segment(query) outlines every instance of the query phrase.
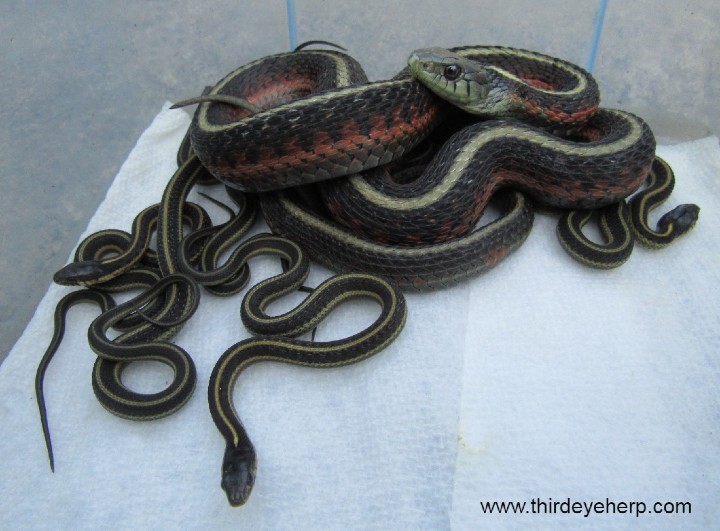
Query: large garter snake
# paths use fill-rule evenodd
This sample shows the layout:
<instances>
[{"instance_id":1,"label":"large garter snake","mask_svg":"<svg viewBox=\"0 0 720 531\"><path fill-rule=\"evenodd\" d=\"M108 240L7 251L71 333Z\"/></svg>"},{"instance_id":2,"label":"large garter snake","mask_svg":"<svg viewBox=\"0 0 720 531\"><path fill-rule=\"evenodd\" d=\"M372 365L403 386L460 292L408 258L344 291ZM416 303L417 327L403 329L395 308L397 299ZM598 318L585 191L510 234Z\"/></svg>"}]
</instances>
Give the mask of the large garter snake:
<instances>
[{"instance_id":1,"label":"large garter snake","mask_svg":"<svg viewBox=\"0 0 720 531\"><path fill-rule=\"evenodd\" d=\"M643 119L623 111L600 108L597 84L587 72L565 61L527 50L483 46L419 50L410 55L409 67L390 80L366 84L354 60L336 51L307 51L271 56L251 63L227 75L204 96L191 101L200 103L191 127L192 146L209 169L226 185L250 191L269 191L321 180L322 201L316 201L307 188L262 194L262 213L273 231L300 242L313 258L339 271L380 272L407 288L438 288L486 270L521 244L532 225L531 207L526 198L505 199L508 214L498 222L473 230L495 190L509 186L544 204L569 209L593 209L616 204L642 186L654 161L655 138ZM451 136L420 175L407 183L388 173L385 164L409 153L437 124L452 115L443 99L489 121L473 123ZM598 267L618 265L611 243L594 245L574 230L572 236L560 239L564 247L584 263ZM647 228L647 209L641 209L634 222ZM421 83L444 99L435 98ZM328 179L340 175L351 175L345 179Z\"/></svg>"}]
</instances>

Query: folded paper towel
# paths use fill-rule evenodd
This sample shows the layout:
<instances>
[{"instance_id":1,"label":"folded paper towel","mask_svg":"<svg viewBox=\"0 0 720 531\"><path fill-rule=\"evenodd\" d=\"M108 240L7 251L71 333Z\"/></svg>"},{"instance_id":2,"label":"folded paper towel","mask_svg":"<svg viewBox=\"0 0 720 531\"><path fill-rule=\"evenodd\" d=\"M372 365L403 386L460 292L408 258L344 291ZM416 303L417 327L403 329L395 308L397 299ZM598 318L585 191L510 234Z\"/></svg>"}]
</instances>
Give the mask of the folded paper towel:
<instances>
[{"instance_id":1,"label":"folded paper towel","mask_svg":"<svg viewBox=\"0 0 720 531\"><path fill-rule=\"evenodd\" d=\"M720 196L720 151L715 137L658 150L675 168L679 182L671 202L698 202L703 210L695 231L661 252L638 249L625 267L607 272L589 270L568 259L554 237L553 217L540 215L527 242L494 271L442 292L408 295L409 322L397 342L362 364L324 371L272 364L255 365L240 377L234 400L259 453L258 479L249 503L238 510L229 507L219 485L223 441L210 419L204 390L216 358L230 345L248 335L239 320L239 296L227 299L204 296L198 311L176 339L196 361L199 387L187 406L171 417L148 423L126 421L106 413L93 396L89 378L94 357L87 346L86 327L98 310L86 305L71 310L68 335L47 374L46 390L57 472L50 474L33 392L34 370L50 337L54 305L68 289L51 285L28 327L0 369L3 432L0 510L6 521L22 527L205 528L472 528L492 523L507 526L702 526L720 517L715 498L720 466L717 456L718 367L720 306L716 301ZM158 200L175 166L175 152L190 118L166 105L137 143L87 228L87 233L110 227L127 229L137 211ZM630 517L626 514L552 514L488 515L484 503L546 501L690 501L692 515ZM319 340L348 335L372 320L377 310L371 303L341 306L319 329ZM150 392L169 381L168 368L152 363L136 363L125 372L131 387ZM251 265L255 280L280 270L274 260L258 258ZM331 272L314 265L309 284L317 284Z\"/></svg>"}]
</instances>

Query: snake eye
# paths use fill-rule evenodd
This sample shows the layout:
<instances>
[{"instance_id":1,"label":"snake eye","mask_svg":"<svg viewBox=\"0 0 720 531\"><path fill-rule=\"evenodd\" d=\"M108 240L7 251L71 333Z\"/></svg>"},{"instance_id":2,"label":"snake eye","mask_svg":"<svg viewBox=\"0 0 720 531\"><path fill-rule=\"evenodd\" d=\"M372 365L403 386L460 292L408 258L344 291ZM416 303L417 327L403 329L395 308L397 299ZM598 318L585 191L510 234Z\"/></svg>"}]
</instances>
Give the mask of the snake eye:
<instances>
[{"instance_id":1,"label":"snake eye","mask_svg":"<svg viewBox=\"0 0 720 531\"><path fill-rule=\"evenodd\" d=\"M459 65L455 64L451 64L446 66L443 72L444 77L449 81L453 81L459 78L462 73L462 69Z\"/></svg>"}]
</instances>

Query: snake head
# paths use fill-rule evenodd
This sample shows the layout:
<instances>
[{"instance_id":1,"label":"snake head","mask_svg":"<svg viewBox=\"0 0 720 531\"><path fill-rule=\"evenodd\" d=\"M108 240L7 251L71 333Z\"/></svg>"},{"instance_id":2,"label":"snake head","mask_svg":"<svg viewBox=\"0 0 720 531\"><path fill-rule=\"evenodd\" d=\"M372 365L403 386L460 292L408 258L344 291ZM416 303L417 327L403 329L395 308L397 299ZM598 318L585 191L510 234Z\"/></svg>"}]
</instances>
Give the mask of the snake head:
<instances>
[{"instance_id":1,"label":"snake head","mask_svg":"<svg viewBox=\"0 0 720 531\"><path fill-rule=\"evenodd\" d=\"M495 67L478 63L446 49L434 47L416 50L409 56L408 65L414 78L443 99L467 112L487 117L502 116L512 103L506 91L502 91L498 84L498 75Z\"/></svg>"},{"instance_id":2,"label":"snake head","mask_svg":"<svg viewBox=\"0 0 720 531\"><path fill-rule=\"evenodd\" d=\"M248 444L243 446L227 446L224 455L222 467L222 476L221 487L225 492L229 502L233 506L240 506L244 504L249 497L254 484L256 473L257 464L255 452L252 446Z\"/></svg>"},{"instance_id":3,"label":"snake head","mask_svg":"<svg viewBox=\"0 0 720 531\"><path fill-rule=\"evenodd\" d=\"M89 285L93 283L101 274L102 269L101 262L94 260L87 260L89 261L72 262L63 267L54 274L53 279L55 283L68 286Z\"/></svg>"},{"instance_id":4,"label":"snake head","mask_svg":"<svg viewBox=\"0 0 720 531\"><path fill-rule=\"evenodd\" d=\"M700 208L694 204L683 204L676 207L662 216L657 223L658 230L663 233L669 232L670 230L674 231L676 237L688 232L695 224L699 217Z\"/></svg>"}]
</instances>

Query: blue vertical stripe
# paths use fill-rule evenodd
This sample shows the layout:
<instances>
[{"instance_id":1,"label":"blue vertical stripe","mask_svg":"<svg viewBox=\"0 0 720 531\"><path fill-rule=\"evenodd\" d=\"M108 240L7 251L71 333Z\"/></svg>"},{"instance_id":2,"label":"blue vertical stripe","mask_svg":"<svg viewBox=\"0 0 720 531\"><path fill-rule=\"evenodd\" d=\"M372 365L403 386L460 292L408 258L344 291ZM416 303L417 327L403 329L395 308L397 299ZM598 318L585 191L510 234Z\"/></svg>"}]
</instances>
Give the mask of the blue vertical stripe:
<instances>
[{"instance_id":1,"label":"blue vertical stripe","mask_svg":"<svg viewBox=\"0 0 720 531\"><path fill-rule=\"evenodd\" d=\"M295 4L294 0L286 0L286 5L288 25L289 38L290 50L294 50L298 46L297 39L297 25L295 8Z\"/></svg>"},{"instance_id":2,"label":"blue vertical stripe","mask_svg":"<svg viewBox=\"0 0 720 531\"><path fill-rule=\"evenodd\" d=\"M608 0L600 0L598 8L595 15L594 26L594 30L589 52L586 69L590 72L592 72L594 68L599 48L602 31L606 12L608 4Z\"/></svg>"}]
</instances>

